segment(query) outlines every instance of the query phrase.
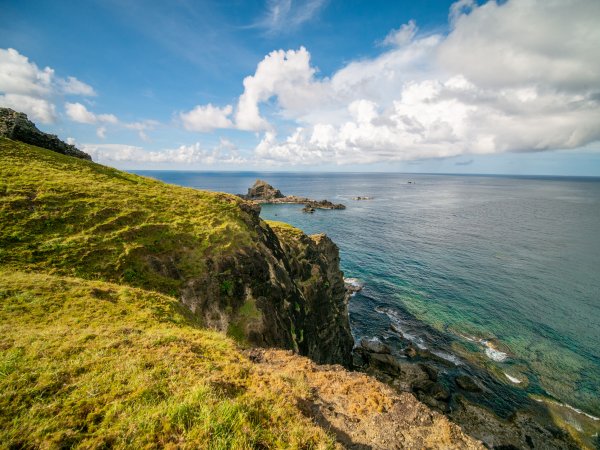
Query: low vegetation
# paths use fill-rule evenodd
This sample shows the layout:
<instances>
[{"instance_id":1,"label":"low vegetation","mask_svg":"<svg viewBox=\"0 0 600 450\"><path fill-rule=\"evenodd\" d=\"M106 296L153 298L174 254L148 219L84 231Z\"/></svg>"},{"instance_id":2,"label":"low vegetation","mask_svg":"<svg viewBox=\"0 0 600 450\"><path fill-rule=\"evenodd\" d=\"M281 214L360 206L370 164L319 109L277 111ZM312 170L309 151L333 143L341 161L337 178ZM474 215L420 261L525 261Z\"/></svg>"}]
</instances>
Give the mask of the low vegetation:
<instances>
[{"instance_id":1,"label":"low vegetation","mask_svg":"<svg viewBox=\"0 0 600 450\"><path fill-rule=\"evenodd\" d=\"M246 212L238 207L240 200L232 196L177 187L5 139L0 140L0 448L6 448L295 448L330 448L333 438L301 413L297 403L310 394L305 385L290 377L261 373L226 334L204 329L198 318L176 299L180 280L204 272L207 259L223 257L252 242L254 230L246 224ZM177 269L185 274L179 278L148 269L152 257L164 264L177 248ZM241 306L239 327L261 314L251 302ZM233 287L224 279L220 289L227 291Z\"/></svg>"},{"instance_id":2,"label":"low vegetation","mask_svg":"<svg viewBox=\"0 0 600 450\"><path fill-rule=\"evenodd\" d=\"M63 155L0 137L0 264L18 269L45 271L88 279L102 279L172 294L179 290L181 281L205 273L206 259L220 257L252 242L253 230L246 225L246 213L237 206L241 201L234 196L168 185L155 180L126 173L90 162ZM152 269L153 264L163 267L163 273ZM170 276L169 270L182 272L180 276Z\"/></svg>"},{"instance_id":3,"label":"low vegetation","mask_svg":"<svg viewBox=\"0 0 600 450\"><path fill-rule=\"evenodd\" d=\"M272 374L259 373L231 340L220 333L202 329L192 314L171 297L139 289L103 282L23 272L0 272L0 441L5 448L65 448L69 447L104 448L111 446L135 448L304 448L327 448L333 445L329 437L300 413L294 401L310 395L299 382Z\"/></svg>"}]
</instances>

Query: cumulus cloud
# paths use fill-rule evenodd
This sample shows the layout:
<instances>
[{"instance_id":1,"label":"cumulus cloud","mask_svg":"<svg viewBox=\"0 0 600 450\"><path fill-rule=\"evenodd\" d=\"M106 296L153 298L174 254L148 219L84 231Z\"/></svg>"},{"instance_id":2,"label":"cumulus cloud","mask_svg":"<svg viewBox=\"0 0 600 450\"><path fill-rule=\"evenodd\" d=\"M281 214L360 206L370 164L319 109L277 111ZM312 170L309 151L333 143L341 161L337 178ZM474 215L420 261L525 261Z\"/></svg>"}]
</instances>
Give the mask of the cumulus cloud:
<instances>
[{"instance_id":1,"label":"cumulus cloud","mask_svg":"<svg viewBox=\"0 0 600 450\"><path fill-rule=\"evenodd\" d=\"M61 78L56 76L53 69L46 67L41 69L34 63L14 49L0 49L0 105L9 107L27 113L32 119L47 123L53 123L57 118L55 100L57 96L66 95L92 96L96 94L92 87L73 77Z\"/></svg>"},{"instance_id":2,"label":"cumulus cloud","mask_svg":"<svg viewBox=\"0 0 600 450\"><path fill-rule=\"evenodd\" d=\"M96 133L99 138L104 139L106 138L106 131L107 131L106 127L102 126L102 127L97 128Z\"/></svg>"},{"instance_id":3,"label":"cumulus cloud","mask_svg":"<svg viewBox=\"0 0 600 450\"><path fill-rule=\"evenodd\" d=\"M260 114L260 104L266 102L272 98L276 98L282 115L292 119L296 119L320 105L329 94L324 88L326 86L320 81L315 79L316 69L310 65L310 53L302 46L299 50L280 50L271 52L258 64L254 75L246 77L243 81L244 90L237 103L235 114L231 105L220 108L210 104L197 106L189 112L181 113L179 116L186 130L206 132L219 128L234 128L247 131L261 131L272 130L272 125Z\"/></svg>"},{"instance_id":4,"label":"cumulus cloud","mask_svg":"<svg viewBox=\"0 0 600 450\"><path fill-rule=\"evenodd\" d=\"M180 113L179 116L185 129L191 131L207 132L220 128L229 128L233 127L233 124L229 117L232 113L233 109L231 105L228 105L222 108L216 107L209 103L210 104L204 106L200 105L188 112Z\"/></svg>"},{"instance_id":5,"label":"cumulus cloud","mask_svg":"<svg viewBox=\"0 0 600 450\"><path fill-rule=\"evenodd\" d=\"M154 129L159 123L153 120L146 120L128 123L122 122L113 114L96 114L88 110L86 106L80 103L71 103L67 102L65 105L65 111L68 117L72 120L79 123L101 125L97 128L96 133L98 137L103 139L106 137L107 129L106 125L116 125L123 128L137 131L140 138L145 141L149 141L146 131Z\"/></svg>"},{"instance_id":6,"label":"cumulus cloud","mask_svg":"<svg viewBox=\"0 0 600 450\"><path fill-rule=\"evenodd\" d=\"M351 62L329 78L317 79L307 50L271 52L258 66L255 75L244 80L244 91L238 102L236 122L242 129L267 130L255 150L255 158L280 164L360 163L390 160L412 160L474 154L578 148L600 140L600 60L595 55L600 44L600 3L592 0L576 0L572 2L513 0L500 4L492 1L480 6L470 0L459 0L449 11L450 33L418 36L416 24L411 22L389 33L383 42L393 47L374 58ZM292 133L282 138L260 113L259 105L275 97L279 116L294 119L298 125Z\"/></svg>"},{"instance_id":7,"label":"cumulus cloud","mask_svg":"<svg viewBox=\"0 0 600 450\"><path fill-rule=\"evenodd\" d=\"M58 83L63 93L70 95L95 96L96 94L95 90L87 84L75 78L75 77L70 76L65 79L59 79Z\"/></svg>"},{"instance_id":8,"label":"cumulus cloud","mask_svg":"<svg viewBox=\"0 0 600 450\"><path fill-rule=\"evenodd\" d=\"M152 120L145 120L136 122L129 123L125 123L124 127L128 129L135 130L138 132L138 136L144 141L148 142L151 140L146 133L146 131L155 129L159 124L159 122Z\"/></svg>"},{"instance_id":9,"label":"cumulus cloud","mask_svg":"<svg viewBox=\"0 0 600 450\"><path fill-rule=\"evenodd\" d=\"M327 94L321 87L321 83L313 79L317 69L310 66L310 54L303 46L299 50L273 51L262 60L258 65L254 75L246 77L243 82L244 92L239 98L235 118L237 128L244 130L257 131L270 129L270 124L260 115L259 104L267 101L275 96L283 113L289 113L294 117L306 111L309 106L320 103L323 95Z\"/></svg>"},{"instance_id":10,"label":"cumulus cloud","mask_svg":"<svg viewBox=\"0 0 600 450\"><path fill-rule=\"evenodd\" d=\"M600 88L600 59L597 55L600 44L600 2L593 0L575 0L567 2L556 1L512 0L500 5L493 1L477 7L469 3L471 13L467 14L458 9L454 12L454 29L439 47L437 56L445 69L460 73L479 86L489 88L517 87L528 85L578 92Z\"/></svg>"}]
</instances>

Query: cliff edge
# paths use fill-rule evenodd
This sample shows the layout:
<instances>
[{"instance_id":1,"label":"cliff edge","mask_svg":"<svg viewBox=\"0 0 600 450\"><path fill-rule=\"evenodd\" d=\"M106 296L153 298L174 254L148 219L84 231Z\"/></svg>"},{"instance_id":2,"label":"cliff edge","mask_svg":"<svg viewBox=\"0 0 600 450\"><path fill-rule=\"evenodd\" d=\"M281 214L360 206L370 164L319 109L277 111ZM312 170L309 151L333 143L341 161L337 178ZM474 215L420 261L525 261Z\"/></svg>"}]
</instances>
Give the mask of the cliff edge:
<instances>
[{"instance_id":1,"label":"cliff edge","mask_svg":"<svg viewBox=\"0 0 600 450\"><path fill-rule=\"evenodd\" d=\"M88 160L91 160L90 155L78 149L74 146L61 141L57 136L42 132L28 119L26 114L15 111L9 108L0 107L0 137L3 137L33 145L66 155Z\"/></svg>"}]
</instances>

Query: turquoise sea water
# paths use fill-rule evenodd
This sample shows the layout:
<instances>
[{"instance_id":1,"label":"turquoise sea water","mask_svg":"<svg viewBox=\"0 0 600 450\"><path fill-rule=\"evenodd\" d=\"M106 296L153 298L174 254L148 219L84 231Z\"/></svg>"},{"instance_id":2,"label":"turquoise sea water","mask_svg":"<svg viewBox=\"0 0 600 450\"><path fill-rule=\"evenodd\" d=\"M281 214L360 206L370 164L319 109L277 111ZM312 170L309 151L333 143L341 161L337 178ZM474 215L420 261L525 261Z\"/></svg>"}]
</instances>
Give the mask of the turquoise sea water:
<instances>
[{"instance_id":1,"label":"turquoise sea water","mask_svg":"<svg viewBox=\"0 0 600 450\"><path fill-rule=\"evenodd\" d=\"M508 415L528 394L535 393L552 397L595 416L600 416L600 179L570 178L377 174L212 173L154 171L141 173L178 185L243 194L256 178L264 179L285 193L344 203L348 209L302 214L300 205L263 205L262 218L286 221L310 233L325 232L339 245L344 275L360 279L365 288L351 299L350 316L354 337L376 337L401 346L399 335L451 362L456 369L478 377L486 387L483 400ZM373 200L353 201L353 196L371 196Z\"/></svg>"}]
</instances>

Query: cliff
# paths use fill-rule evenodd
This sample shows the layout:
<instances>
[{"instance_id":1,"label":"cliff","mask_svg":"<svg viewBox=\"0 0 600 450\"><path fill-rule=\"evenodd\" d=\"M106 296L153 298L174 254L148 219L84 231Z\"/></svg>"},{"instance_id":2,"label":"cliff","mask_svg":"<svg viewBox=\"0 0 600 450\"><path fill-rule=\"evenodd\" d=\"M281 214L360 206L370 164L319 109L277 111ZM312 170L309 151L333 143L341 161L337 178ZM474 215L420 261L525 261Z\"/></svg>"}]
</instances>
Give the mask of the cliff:
<instances>
[{"instance_id":1,"label":"cliff","mask_svg":"<svg viewBox=\"0 0 600 450\"><path fill-rule=\"evenodd\" d=\"M9 108L0 107L0 137L3 137L33 145L73 157L90 160L92 159L88 154L78 149L74 146L61 141L57 136L42 132L30 121L24 113L17 112Z\"/></svg>"},{"instance_id":2,"label":"cliff","mask_svg":"<svg viewBox=\"0 0 600 450\"><path fill-rule=\"evenodd\" d=\"M482 448L440 414L430 411L410 394L394 394L388 387L365 375L346 371L340 366L317 366L315 362L349 365L352 345L347 312L347 304L337 246L324 235L309 236L288 225L259 219L259 207L235 196L173 186L5 138L0 138L0 387L0 442L11 448L168 448L441 448ZM289 349L293 351L258 350L256 346Z\"/></svg>"},{"instance_id":3,"label":"cliff","mask_svg":"<svg viewBox=\"0 0 600 450\"><path fill-rule=\"evenodd\" d=\"M308 254L296 254L290 245L284 253L279 237L258 215L259 209L231 195L176 187L81 160L60 155L3 139L0 144L3 199L0 263L5 266L121 283L175 296L198 316L207 327L227 332L239 340L255 345L295 349L319 362L349 364L352 341L349 328L337 248L330 243L327 258L320 255L316 247ZM325 291L307 287L307 280L297 278L291 268L298 265L297 258L301 258L306 270L319 274L319 279L328 280L337 288ZM317 344L304 335L306 324L315 325L315 319L321 335L337 336ZM321 315L313 314L319 303L331 308L330 313Z\"/></svg>"}]
</instances>

